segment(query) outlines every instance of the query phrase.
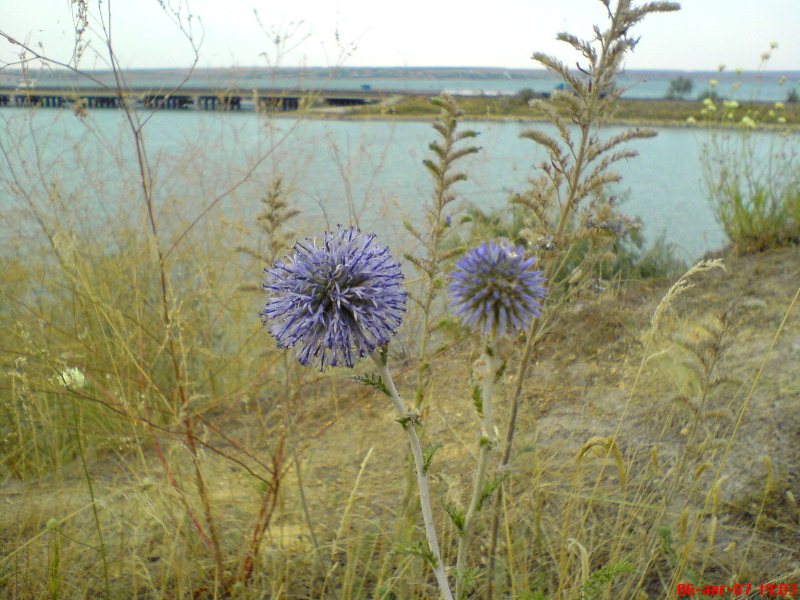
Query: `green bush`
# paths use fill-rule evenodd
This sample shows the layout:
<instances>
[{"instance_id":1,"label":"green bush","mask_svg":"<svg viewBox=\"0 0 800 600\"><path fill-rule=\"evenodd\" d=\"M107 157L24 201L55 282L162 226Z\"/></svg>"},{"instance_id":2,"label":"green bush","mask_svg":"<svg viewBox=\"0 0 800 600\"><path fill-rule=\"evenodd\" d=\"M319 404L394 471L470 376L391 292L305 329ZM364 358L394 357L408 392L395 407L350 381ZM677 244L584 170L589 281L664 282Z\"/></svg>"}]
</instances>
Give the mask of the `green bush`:
<instances>
[{"instance_id":1,"label":"green bush","mask_svg":"<svg viewBox=\"0 0 800 600\"><path fill-rule=\"evenodd\" d=\"M800 139L796 131L787 128L786 108L783 102L777 102L771 107L753 104L741 105L735 99L719 103L710 97L705 100L701 115L714 126L701 156L704 184L716 217L736 251L740 253L751 253L796 243L800 240Z\"/></svg>"},{"instance_id":2,"label":"green bush","mask_svg":"<svg viewBox=\"0 0 800 600\"><path fill-rule=\"evenodd\" d=\"M677 77L677 78L670 80L669 88L666 94L666 98L671 99L683 99L691 93L693 89L693 82L691 78L682 76Z\"/></svg>"},{"instance_id":3,"label":"green bush","mask_svg":"<svg viewBox=\"0 0 800 600\"><path fill-rule=\"evenodd\" d=\"M768 181L748 185L737 176L728 175L717 182L717 186L711 190L717 216L727 235L739 252L747 253L761 251L774 247L797 243L800 239L800 181L783 185L777 185Z\"/></svg>"},{"instance_id":4,"label":"green bush","mask_svg":"<svg viewBox=\"0 0 800 600\"><path fill-rule=\"evenodd\" d=\"M751 112L743 117L735 114L736 108L730 106L720 118L736 123L736 128L728 128L713 133L702 154L704 184L716 217L736 251L740 253L751 253L796 243L800 240L800 156L797 149L797 135L774 133L768 138L761 137L752 131L762 121L760 116Z\"/></svg>"}]
</instances>

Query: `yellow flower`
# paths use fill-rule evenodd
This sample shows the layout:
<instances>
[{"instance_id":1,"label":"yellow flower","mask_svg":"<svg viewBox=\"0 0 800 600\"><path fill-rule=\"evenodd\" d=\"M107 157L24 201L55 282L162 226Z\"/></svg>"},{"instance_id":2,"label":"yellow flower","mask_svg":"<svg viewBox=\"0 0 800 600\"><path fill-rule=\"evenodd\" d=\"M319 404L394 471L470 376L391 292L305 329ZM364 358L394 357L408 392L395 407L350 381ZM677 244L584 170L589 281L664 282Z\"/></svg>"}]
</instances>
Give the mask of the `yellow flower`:
<instances>
[{"instance_id":1,"label":"yellow flower","mask_svg":"<svg viewBox=\"0 0 800 600\"><path fill-rule=\"evenodd\" d=\"M750 129L754 129L756 127L756 123L752 118L748 116L744 116L741 120L741 125L745 127Z\"/></svg>"},{"instance_id":2,"label":"yellow flower","mask_svg":"<svg viewBox=\"0 0 800 600\"><path fill-rule=\"evenodd\" d=\"M774 107L777 110L783 110L785 107L784 103L782 102L775 102Z\"/></svg>"},{"instance_id":3,"label":"yellow flower","mask_svg":"<svg viewBox=\"0 0 800 600\"><path fill-rule=\"evenodd\" d=\"M739 107L739 103L735 100L732 100L728 101L724 101L723 105L724 105L725 108L734 110L738 108Z\"/></svg>"},{"instance_id":4,"label":"yellow flower","mask_svg":"<svg viewBox=\"0 0 800 600\"><path fill-rule=\"evenodd\" d=\"M686 120L686 123L692 125L690 124L695 124L696 122L695 118L693 116L689 116Z\"/></svg>"},{"instance_id":5,"label":"yellow flower","mask_svg":"<svg viewBox=\"0 0 800 600\"><path fill-rule=\"evenodd\" d=\"M781 124L785 124L786 122L786 118L784 117L779 117L777 120L777 122Z\"/></svg>"},{"instance_id":6,"label":"yellow flower","mask_svg":"<svg viewBox=\"0 0 800 600\"><path fill-rule=\"evenodd\" d=\"M770 49L773 50L777 48L778 47L778 43L775 41L771 41L770 44Z\"/></svg>"},{"instance_id":7,"label":"yellow flower","mask_svg":"<svg viewBox=\"0 0 800 600\"><path fill-rule=\"evenodd\" d=\"M713 88L716 88L718 85L718 80L716 79L712 79L709 81L709 85Z\"/></svg>"}]
</instances>

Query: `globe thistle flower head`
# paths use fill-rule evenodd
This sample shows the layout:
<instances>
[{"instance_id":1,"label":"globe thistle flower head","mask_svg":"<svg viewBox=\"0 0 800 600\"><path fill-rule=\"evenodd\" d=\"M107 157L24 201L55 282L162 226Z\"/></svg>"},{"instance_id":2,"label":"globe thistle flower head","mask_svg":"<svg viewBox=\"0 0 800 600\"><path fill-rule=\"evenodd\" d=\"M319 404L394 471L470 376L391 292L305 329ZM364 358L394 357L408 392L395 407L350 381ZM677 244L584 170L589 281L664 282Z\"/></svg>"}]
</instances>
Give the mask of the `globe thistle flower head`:
<instances>
[{"instance_id":1,"label":"globe thistle flower head","mask_svg":"<svg viewBox=\"0 0 800 600\"><path fill-rule=\"evenodd\" d=\"M399 264L393 260L388 248L377 246L374 235L365 235L355 228L340 228L335 232L326 232L321 244L309 239L295 244L293 251L266 270L266 279L263 287L270 297L260 315L280 348L296 347L298 360L304 365L318 360L322 371L327 366L346 366L352 368L356 358L365 356L391 340L402 321L406 298Z\"/></svg>"},{"instance_id":2,"label":"globe thistle flower head","mask_svg":"<svg viewBox=\"0 0 800 600\"><path fill-rule=\"evenodd\" d=\"M456 263L448 289L451 300L451 306L464 325L485 335L499 338L515 334L527 328L533 318L541 315L541 299L545 296L546 288L542 272L533 269L538 259L534 257L525 257L523 247L516 248L508 242L487 242L469 252Z\"/></svg>"}]
</instances>

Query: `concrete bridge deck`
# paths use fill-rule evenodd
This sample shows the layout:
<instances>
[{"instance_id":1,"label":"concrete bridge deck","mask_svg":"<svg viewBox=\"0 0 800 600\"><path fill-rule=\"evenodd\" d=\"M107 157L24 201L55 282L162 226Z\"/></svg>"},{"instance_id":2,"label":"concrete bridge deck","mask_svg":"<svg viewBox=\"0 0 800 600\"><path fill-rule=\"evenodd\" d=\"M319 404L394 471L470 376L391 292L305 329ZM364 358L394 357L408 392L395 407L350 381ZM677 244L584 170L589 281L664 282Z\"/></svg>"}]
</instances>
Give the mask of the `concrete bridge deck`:
<instances>
[{"instance_id":1,"label":"concrete bridge deck","mask_svg":"<svg viewBox=\"0 0 800 600\"><path fill-rule=\"evenodd\" d=\"M296 111L302 107L323 106L352 106L378 103L390 96L397 95L371 90L313 90L291 89L219 89L184 87L177 89L130 88L119 91L113 88L61 87L43 85L23 88L0 87L0 106L57 108L64 107L85 109L94 108L119 108L123 105L135 108L155 108L175 110L226 110Z\"/></svg>"}]
</instances>

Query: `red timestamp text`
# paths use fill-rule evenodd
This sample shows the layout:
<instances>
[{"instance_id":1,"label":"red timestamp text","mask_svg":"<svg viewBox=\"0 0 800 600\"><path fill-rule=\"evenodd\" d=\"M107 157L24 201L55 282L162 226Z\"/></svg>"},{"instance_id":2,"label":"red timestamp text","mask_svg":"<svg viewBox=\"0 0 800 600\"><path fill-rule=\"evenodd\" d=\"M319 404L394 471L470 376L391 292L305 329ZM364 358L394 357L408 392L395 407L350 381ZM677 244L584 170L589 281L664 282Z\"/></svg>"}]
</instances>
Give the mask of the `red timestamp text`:
<instances>
[{"instance_id":1,"label":"red timestamp text","mask_svg":"<svg viewBox=\"0 0 800 600\"><path fill-rule=\"evenodd\" d=\"M758 584L750 583L739 583L731 585L696 585L689 583L682 583L677 585L677 597L750 597L779 598L790 598L798 596L798 583L762 583Z\"/></svg>"}]
</instances>

